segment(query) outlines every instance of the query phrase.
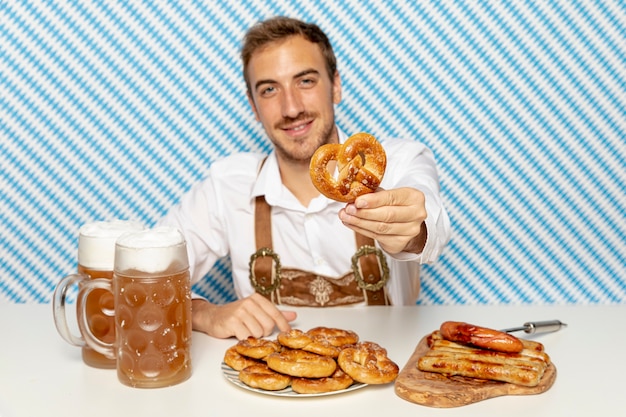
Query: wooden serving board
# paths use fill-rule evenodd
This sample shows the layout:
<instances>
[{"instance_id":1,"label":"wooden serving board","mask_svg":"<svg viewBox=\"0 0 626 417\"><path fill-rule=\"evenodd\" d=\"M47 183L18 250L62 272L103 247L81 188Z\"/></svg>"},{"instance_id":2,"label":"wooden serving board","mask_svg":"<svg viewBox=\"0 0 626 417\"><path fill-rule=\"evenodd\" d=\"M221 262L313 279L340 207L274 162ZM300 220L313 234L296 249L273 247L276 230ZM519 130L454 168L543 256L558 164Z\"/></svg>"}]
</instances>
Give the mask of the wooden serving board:
<instances>
[{"instance_id":1,"label":"wooden serving board","mask_svg":"<svg viewBox=\"0 0 626 417\"><path fill-rule=\"evenodd\" d=\"M408 401L426 406L441 408L457 407L504 395L527 395L543 393L552 386L556 378L556 369L554 364L550 364L538 385L534 387L526 387L505 382L481 380L456 376L450 377L441 374L420 371L417 367L417 360L429 350L426 335L418 344L413 354L399 374L395 382L395 391L398 396Z\"/></svg>"}]
</instances>

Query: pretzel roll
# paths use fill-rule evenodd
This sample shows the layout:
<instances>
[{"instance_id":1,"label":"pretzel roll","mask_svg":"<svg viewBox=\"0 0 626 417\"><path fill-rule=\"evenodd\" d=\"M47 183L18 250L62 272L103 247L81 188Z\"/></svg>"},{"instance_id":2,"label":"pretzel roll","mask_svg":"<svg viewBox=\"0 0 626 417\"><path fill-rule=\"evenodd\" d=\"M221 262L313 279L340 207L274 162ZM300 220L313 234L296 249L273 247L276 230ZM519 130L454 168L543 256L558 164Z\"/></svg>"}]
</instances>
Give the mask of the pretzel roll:
<instances>
[{"instance_id":1,"label":"pretzel roll","mask_svg":"<svg viewBox=\"0 0 626 417\"><path fill-rule=\"evenodd\" d=\"M263 362L243 368L239 373L239 379L245 384L251 387L256 388L273 391L281 390L289 386L291 382L291 377L274 371L265 364Z\"/></svg>"},{"instance_id":2,"label":"pretzel roll","mask_svg":"<svg viewBox=\"0 0 626 417\"><path fill-rule=\"evenodd\" d=\"M354 346L350 346L350 347L354 347L358 349L365 349L378 352L384 355L387 355L387 350L378 344L374 342L368 341L361 341Z\"/></svg>"},{"instance_id":3,"label":"pretzel roll","mask_svg":"<svg viewBox=\"0 0 626 417\"><path fill-rule=\"evenodd\" d=\"M353 331L335 328L331 328L321 326L310 329L307 334L317 338L321 338L325 340L329 343L334 346L340 347L357 343L359 340L359 336Z\"/></svg>"},{"instance_id":4,"label":"pretzel roll","mask_svg":"<svg viewBox=\"0 0 626 417\"><path fill-rule=\"evenodd\" d=\"M388 358L385 351L380 349L372 349L368 348L364 345L357 345L353 347L344 348L339 355L337 361L340 367L352 378L356 381L367 384L385 384L394 381L399 372L399 368L397 364Z\"/></svg>"},{"instance_id":5,"label":"pretzel roll","mask_svg":"<svg viewBox=\"0 0 626 417\"><path fill-rule=\"evenodd\" d=\"M387 160L384 149L374 136L367 133L357 133L347 139L344 144L326 144L317 149L311 159L309 170L312 181L317 190L328 198L342 202L353 202L357 196L375 191L381 183L386 167ZM328 169L328 165L332 160L337 162L337 174L336 179Z\"/></svg>"},{"instance_id":6,"label":"pretzel roll","mask_svg":"<svg viewBox=\"0 0 626 417\"><path fill-rule=\"evenodd\" d=\"M244 368L259 363L258 360L247 357L242 355L237 352L236 346L232 346L226 350L224 358L224 362L230 367L235 370L240 371Z\"/></svg>"},{"instance_id":7,"label":"pretzel roll","mask_svg":"<svg viewBox=\"0 0 626 417\"><path fill-rule=\"evenodd\" d=\"M294 349L300 349L304 347L313 342L313 340L311 336L299 329L292 329L287 332L280 332L277 336L277 341L282 345L289 348Z\"/></svg>"},{"instance_id":8,"label":"pretzel roll","mask_svg":"<svg viewBox=\"0 0 626 417\"><path fill-rule=\"evenodd\" d=\"M240 354L247 357L257 359L262 359L270 354L281 350L281 346L277 342L250 336L247 338L238 342L235 346L236 351Z\"/></svg>"},{"instance_id":9,"label":"pretzel roll","mask_svg":"<svg viewBox=\"0 0 626 417\"><path fill-rule=\"evenodd\" d=\"M319 355L327 356L337 358L341 350L338 346L334 346L328 341L319 337L313 337L311 342L302 348L302 350L309 352L315 353Z\"/></svg>"},{"instance_id":10,"label":"pretzel roll","mask_svg":"<svg viewBox=\"0 0 626 417\"><path fill-rule=\"evenodd\" d=\"M323 356L302 350L296 349L273 353L265 358L266 362L270 369L288 375L296 377L317 378L328 377L335 371L337 364L333 358L327 356Z\"/></svg>"},{"instance_id":11,"label":"pretzel roll","mask_svg":"<svg viewBox=\"0 0 626 417\"><path fill-rule=\"evenodd\" d=\"M320 378L293 378L291 385L293 391L302 394L315 394L342 390L347 388L353 384L354 380L339 368L338 367L331 376Z\"/></svg>"}]
</instances>

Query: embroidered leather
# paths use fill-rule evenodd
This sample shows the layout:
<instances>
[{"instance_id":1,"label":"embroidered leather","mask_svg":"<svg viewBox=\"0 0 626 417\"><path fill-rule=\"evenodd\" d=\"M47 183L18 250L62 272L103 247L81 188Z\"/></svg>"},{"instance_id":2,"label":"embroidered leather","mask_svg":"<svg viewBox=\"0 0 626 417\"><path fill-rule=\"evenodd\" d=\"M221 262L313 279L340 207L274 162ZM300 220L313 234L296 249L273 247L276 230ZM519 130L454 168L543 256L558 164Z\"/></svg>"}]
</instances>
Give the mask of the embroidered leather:
<instances>
[{"instance_id":1,"label":"embroidered leather","mask_svg":"<svg viewBox=\"0 0 626 417\"><path fill-rule=\"evenodd\" d=\"M255 235L257 250L251 257L249 265L251 282L256 291L265 296L276 304L322 307L356 304L366 301L368 305L389 305L385 287L389 274L389 270L384 256L380 250L375 247L373 239L355 233L357 250L352 259L352 271L340 277L331 277L319 275L309 271L282 267L279 255L272 250L271 221L271 209L262 195L256 198L255 217Z\"/></svg>"}]
</instances>

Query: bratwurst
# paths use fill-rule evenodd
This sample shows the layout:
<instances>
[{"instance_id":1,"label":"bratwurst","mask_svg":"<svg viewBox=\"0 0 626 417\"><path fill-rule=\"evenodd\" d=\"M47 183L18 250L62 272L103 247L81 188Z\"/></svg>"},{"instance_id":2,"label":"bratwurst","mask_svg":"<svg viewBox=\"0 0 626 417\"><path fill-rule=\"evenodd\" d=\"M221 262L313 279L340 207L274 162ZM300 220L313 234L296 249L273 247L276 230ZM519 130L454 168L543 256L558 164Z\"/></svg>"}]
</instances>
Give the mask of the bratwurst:
<instances>
[{"instance_id":1,"label":"bratwurst","mask_svg":"<svg viewBox=\"0 0 626 417\"><path fill-rule=\"evenodd\" d=\"M427 338L429 349L426 354L418 359L417 368L422 371L443 374L447 376L459 376L484 380L500 381L528 387L533 387L538 385L551 362L549 357L545 352L542 344L537 342L517 339L523 347L519 352L501 351L488 349L464 342L457 342L449 340L441 331L434 331ZM506 343L505 348L510 350L510 344ZM493 330L494 334L498 332Z\"/></svg>"},{"instance_id":2,"label":"bratwurst","mask_svg":"<svg viewBox=\"0 0 626 417\"><path fill-rule=\"evenodd\" d=\"M446 321L440 327L441 334L445 339L456 342L468 344L487 349L503 352L514 353L518 353L522 351L524 347L522 342L516 337L507 333L470 324L462 322Z\"/></svg>"}]
</instances>

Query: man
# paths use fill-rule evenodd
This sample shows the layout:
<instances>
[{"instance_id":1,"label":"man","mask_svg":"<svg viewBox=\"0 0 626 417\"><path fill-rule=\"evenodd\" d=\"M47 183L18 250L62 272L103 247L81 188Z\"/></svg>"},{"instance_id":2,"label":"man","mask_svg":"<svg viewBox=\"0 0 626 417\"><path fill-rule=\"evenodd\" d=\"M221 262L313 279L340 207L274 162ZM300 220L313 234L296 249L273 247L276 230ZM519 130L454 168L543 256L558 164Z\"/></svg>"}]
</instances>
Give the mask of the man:
<instances>
[{"instance_id":1,"label":"man","mask_svg":"<svg viewBox=\"0 0 626 417\"><path fill-rule=\"evenodd\" d=\"M351 204L335 202L321 195L314 186L309 175L309 162L314 152L325 143L344 143L348 136L335 125L334 106L340 103L342 91L335 55L325 34L315 25L288 18L277 17L255 25L245 36L242 51L243 71L250 107L274 146L270 155L243 153L232 155L211 165L206 180L194 187L160 223L180 228L187 240L193 281L200 280L220 257L230 255L233 268L233 281L239 300L225 305L215 305L200 299L193 300L193 328L219 338L266 337L275 330L288 331L296 315L294 311L278 309L277 305L308 305L321 306L379 304L415 305L419 292L419 264L435 262L449 239L449 219L441 201L435 162L430 150L415 141L381 140L387 154L387 171L377 192L360 196Z\"/></svg>"}]
</instances>

